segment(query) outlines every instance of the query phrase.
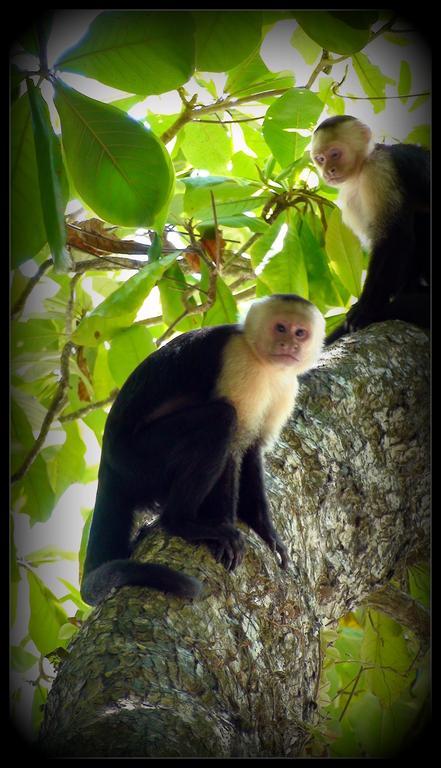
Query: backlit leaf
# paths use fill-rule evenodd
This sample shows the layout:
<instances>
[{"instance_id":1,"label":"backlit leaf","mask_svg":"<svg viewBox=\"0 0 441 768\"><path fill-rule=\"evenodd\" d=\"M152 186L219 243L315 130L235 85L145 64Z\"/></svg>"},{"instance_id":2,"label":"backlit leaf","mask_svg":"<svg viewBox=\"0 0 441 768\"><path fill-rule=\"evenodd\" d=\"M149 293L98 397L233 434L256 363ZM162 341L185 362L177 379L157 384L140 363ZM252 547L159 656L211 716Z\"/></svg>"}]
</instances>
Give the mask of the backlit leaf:
<instances>
[{"instance_id":1,"label":"backlit leaf","mask_svg":"<svg viewBox=\"0 0 441 768\"><path fill-rule=\"evenodd\" d=\"M54 133L50 119L48 106L43 97L39 88L35 87L29 78L27 82L30 102L38 172L40 194L47 238L56 270L65 273L71 265L71 257L66 247L67 235L64 217L65 210L69 197L69 191L67 179L63 163L59 139Z\"/></svg>"},{"instance_id":2,"label":"backlit leaf","mask_svg":"<svg viewBox=\"0 0 441 768\"><path fill-rule=\"evenodd\" d=\"M63 144L70 173L78 192L89 206L104 220L124 226L149 226L153 224L157 215L169 203L174 181L174 173L168 153L155 134L117 108L100 102L83 95L57 80L55 103L61 119Z\"/></svg>"},{"instance_id":3,"label":"backlit leaf","mask_svg":"<svg viewBox=\"0 0 441 768\"><path fill-rule=\"evenodd\" d=\"M193 72L195 51L193 32L193 20L191 14L186 12L130 11L105 11L93 20L87 32L78 44L66 51L56 62L57 69L81 74L117 88L136 94L158 94L178 88L190 78Z\"/></svg>"},{"instance_id":4,"label":"backlit leaf","mask_svg":"<svg viewBox=\"0 0 441 768\"><path fill-rule=\"evenodd\" d=\"M201 71L216 72L223 72L237 66L241 62L260 45L262 32L262 16L260 11L237 11L233 12L217 11L202 11L193 13L196 25L195 33L196 37L196 68Z\"/></svg>"}]
</instances>

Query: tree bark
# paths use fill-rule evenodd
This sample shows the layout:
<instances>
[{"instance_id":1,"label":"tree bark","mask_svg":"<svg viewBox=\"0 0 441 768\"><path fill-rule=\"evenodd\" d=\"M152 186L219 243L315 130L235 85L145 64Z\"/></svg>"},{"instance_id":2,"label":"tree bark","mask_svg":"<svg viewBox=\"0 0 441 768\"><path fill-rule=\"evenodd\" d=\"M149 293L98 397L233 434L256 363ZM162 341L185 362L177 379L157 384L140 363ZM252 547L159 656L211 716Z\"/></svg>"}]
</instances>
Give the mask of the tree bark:
<instances>
[{"instance_id":1,"label":"tree bark","mask_svg":"<svg viewBox=\"0 0 441 768\"><path fill-rule=\"evenodd\" d=\"M244 562L232 575L215 563L204 546L192 546L179 539L168 539L159 530L139 547L138 558L167 563L205 582L204 597L191 604L142 588L122 588L95 610L72 643L47 700L41 742L50 755L77 756L234 757L298 757L307 739L307 728L315 722L320 669L319 628L328 627L388 582L396 570L416 555L428 555L429 501L429 345L427 335L415 327L396 321L378 324L343 339L325 351L318 368L303 377L296 409L272 454L267 457L267 487L277 527L289 549L292 562L288 572L281 571L274 556L252 531L244 529L249 547Z\"/></svg>"}]
</instances>

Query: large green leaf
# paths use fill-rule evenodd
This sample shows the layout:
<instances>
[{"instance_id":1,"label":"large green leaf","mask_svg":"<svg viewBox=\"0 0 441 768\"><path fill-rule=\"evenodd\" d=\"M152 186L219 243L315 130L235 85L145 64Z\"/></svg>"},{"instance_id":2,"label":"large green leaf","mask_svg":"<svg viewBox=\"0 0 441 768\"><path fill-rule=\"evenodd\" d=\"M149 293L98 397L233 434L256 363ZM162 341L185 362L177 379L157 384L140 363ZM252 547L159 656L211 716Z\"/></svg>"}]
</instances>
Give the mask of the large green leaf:
<instances>
[{"instance_id":1,"label":"large green leaf","mask_svg":"<svg viewBox=\"0 0 441 768\"><path fill-rule=\"evenodd\" d=\"M151 333L148 328L138 325L127 329L120 332L113 337L110 350L108 356L108 366L116 383L120 388L133 370L151 353L156 350Z\"/></svg>"},{"instance_id":2,"label":"large green leaf","mask_svg":"<svg viewBox=\"0 0 441 768\"><path fill-rule=\"evenodd\" d=\"M54 133L51 123L48 107L39 89L28 79L27 83L30 102L37 163L40 193L47 238L56 270L65 273L71 265L71 259L66 247L67 234L64 216L65 210L69 197L69 189L61 153L61 149L58 137Z\"/></svg>"},{"instance_id":3,"label":"large green leaf","mask_svg":"<svg viewBox=\"0 0 441 768\"><path fill-rule=\"evenodd\" d=\"M370 621L366 622L365 633L361 649L361 657L368 667L364 675L364 679L371 693L378 697L385 707L390 706L411 683L415 675L415 671L412 667L413 655L403 634L402 627L396 622L382 613L370 611Z\"/></svg>"},{"instance_id":4,"label":"large green leaf","mask_svg":"<svg viewBox=\"0 0 441 768\"><path fill-rule=\"evenodd\" d=\"M226 93L243 95L278 88L288 88L294 86L294 76L292 72L286 71L274 73L269 70L260 56L260 50L258 49L253 51L248 57L237 66L229 71L227 80L224 89Z\"/></svg>"},{"instance_id":5,"label":"large green leaf","mask_svg":"<svg viewBox=\"0 0 441 768\"><path fill-rule=\"evenodd\" d=\"M84 458L86 451L86 446L81 436L77 422L63 424L63 428L66 434L65 442L61 446L57 446L52 459L46 461L51 484L58 499L70 485L76 482L81 482L83 474L86 468L86 464Z\"/></svg>"},{"instance_id":6,"label":"large green leaf","mask_svg":"<svg viewBox=\"0 0 441 768\"><path fill-rule=\"evenodd\" d=\"M383 74L379 67L371 63L371 62L365 54L359 53L352 57L353 68L359 79L361 85L368 97L375 97L372 102L372 106L375 112L381 112L385 107L385 100L377 97L386 96L386 84L395 85L395 80Z\"/></svg>"},{"instance_id":7,"label":"large green leaf","mask_svg":"<svg viewBox=\"0 0 441 768\"><path fill-rule=\"evenodd\" d=\"M29 623L29 633L32 640L41 654L45 655L62 644L59 639L59 630L61 626L67 622L67 615L60 605L55 596L44 584L40 578L33 572L27 571L30 593L30 603L31 613Z\"/></svg>"},{"instance_id":8,"label":"large green leaf","mask_svg":"<svg viewBox=\"0 0 441 768\"><path fill-rule=\"evenodd\" d=\"M308 275L309 289L309 298L322 312L331 307L342 306L343 302L337 291L332 274L329 268L328 262L323 248L314 236L304 217L301 222L300 232L299 233L305 260L306 271Z\"/></svg>"},{"instance_id":9,"label":"large green leaf","mask_svg":"<svg viewBox=\"0 0 441 768\"><path fill-rule=\"evenodd\" d=\"M370 34L370 27L377 17L377 12L362 12L342 11L338 12L318 11L295 11L294 16L305 32L321 47L332 52L342 54L349 54L359 51L367 44Z\"/></svg>"},{"instance_id":10,"label":"large green leaf","mask_svg":"<svg viewBox=\"0 0 441 768\"><path fill-rule=\"evenodd\" d=\"M55 63L57 69L78 73L131 93L147 95L163 93L177 88L189 80L193 72L195 52L192 15L185 12L130 11L107 11L95 18L86 34L77 45L65 52Z\"/></svg>"},{"instance_id":11,"label":"large green leaf","mask_svg":"<svg viewBox=\"0 0 441 768\"><path fill-rule=\"evenodd\" d=\"M113 336L119 331L131 325L143 302L166 269L172 264L177 255L173 253L160 260L149 263L133 276L126 281L81 321L73 335L74 343L90 346L95 346L104 340Z\"/></svg>"},{"instance_id":12,"label":"large green leaf","mask_svg":"<svg viewBox=\"0 0 441 768\"><path fill-rule=\"evenodd\" d=\"M226 171L228 162L230 161L232 152L232 141L228 131L221 123L216 124L215 122L211 124L201 123L191 123L186 126L184 130L184 137L181 143L181 149L187 159L195 169L205 169L212 173L221 173Z\"/></svg>"},{"instance_id":13,"label":"large green leaf","mask_svg":"<svg viewBox=\"0 0 441 768\"><path fill-rule=\"evenodd\" d=\"M288 225L288 229L285 236L282 249L277 253L263 260L258 271L259 280L267 286L272 293L292 293L297 294L307 299L309 296L308 279L303 252L295 221L291 221Z\"/></svg>"},{"instance_id":14,"label":"large green leaf","mask_svg":"<svg viewBox=\"0 0 441 768\"><path fill-rule=\"evenodd\" d=\"M317 120L323 109L323 104L317 95L306 89L293 88L280 97L271 105L267 111L263 125L263 135L274 156L283 168L302 156L310 140L310 136L303 136L297 131L305 129L310 129L316 124Z\"/></svg>"},{"instance_id":15,"label":"large green leaf","mask_svg":"<svg viewBox=\"0 0 441 768\"><path fill-rule=\"evenodd\" d=\"M60 81L57 81L55 103L61 119L63 144L70 174L79 193L88 205L104 220L124 226L151 226L159 212L168 204L173 189L174 173L168 153L155 134L117 108L102 103L81 94Z\"/></svg>"},{"instance_id":16,"label":"large green leaf","mask_svg":"<svg viewBox=\"0 0 441 768\"><path fill-rule=\"evenodd\" d=\"M11 231L12 265L16 267L37 254L46 242L46 235L41 204L36 156L28 94L24 93L14 104L11 111Z\"/></svg>"},{"instance_id":17,"label":"large green leaf","mask_svg":"<svg viewBox=\"0 0 441 768\"><path fill-rule=\"evenodd\" d=\"M218 275L216 282L216 297L214 303L203 316L203 327L229 323L236 323L238 318L238 311L236 302L229 287L225 283ZM205 264L201 263L201 287L207 292L209 285L209 275L208 270ZM206 296L206 293L200 295Z\"/></svg>"},{"instance_id":18,"label":"large green leaf","mask_svg":"<svg viewBox=\"0 0 441 768\"><path fill-rule=\"evenodd\" d=\"M360 243L357 237L343 222L341 218L341 212L335 208L328 220L328 226L326 234L326 249L331 266L338 276L346 289L349 291L352 296L358 297L361 292L361 280L363 264L363 255Z\"/></svg>"},{"instance_id":19,"label":"large green leaf","mask_svg":"<svg viewBox=\"0 0 441 768\"><path fill-rule=\"evenodd\" d=\"M262 15L260 11L202 11L193 13L196 24L196 66L199 71L223 72L236 66L260 45L262 33Z\"/></svg>"}]
</instances>

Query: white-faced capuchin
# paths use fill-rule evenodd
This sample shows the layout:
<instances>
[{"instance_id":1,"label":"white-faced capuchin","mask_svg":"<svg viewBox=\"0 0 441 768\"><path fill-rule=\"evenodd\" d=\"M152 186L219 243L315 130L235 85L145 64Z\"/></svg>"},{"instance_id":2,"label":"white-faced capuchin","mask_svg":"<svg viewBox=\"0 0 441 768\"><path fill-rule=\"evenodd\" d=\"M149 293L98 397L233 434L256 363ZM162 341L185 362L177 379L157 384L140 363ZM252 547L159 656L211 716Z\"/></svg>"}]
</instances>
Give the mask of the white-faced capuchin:
<instances>
[{"instance_id":1,"label":"white-faced capuchin","mask_svg":"<svg viewBox=\"0 0 441 768\"><path fill-rule=\"evenodd\" d=\"M352 116L336 116L322 122L314 132L311 151L312 160L326 183L340 188L343 221L360 237L366 240L371 250L370 263L361 296L358 301L349 311L343 324L327 338L326 343L331 343L344 334L383 320L401 319L428 329L430 322L430 156L428 151L418 146L407 144L386 145L373 143L371 129Z\"/></svg>"},{"instance_id":2,"label":"white-faced capuchin","mask_svg":"<svg viewBox=\"0 0 441 768\"><path fill-rule=\"evenodd\" d=\"M135 510L160 507L160 525L170 534L207 544L217 560L230 571L241 563L244 553L244 538L235 525L238 518L251 526L279 557L281 568L287 568L288 553L273 525L264 485L262 454L274 441L293 410L298 387L297 376L315 365L322 348L325 330L324 318L313 304L299 296L288 294L270 296L252 303L243 325L224 325L187 332L174 339L152 354L137 367L122 387L109 413L104 432L97 496L89 538L81 591L83 599L90 604L100 603L112 589L128 585L146 586L187 598L197 597L202 585L197 579L160 564L145 564L130 559L130 536Z\"/></svg>"}]
</instances>

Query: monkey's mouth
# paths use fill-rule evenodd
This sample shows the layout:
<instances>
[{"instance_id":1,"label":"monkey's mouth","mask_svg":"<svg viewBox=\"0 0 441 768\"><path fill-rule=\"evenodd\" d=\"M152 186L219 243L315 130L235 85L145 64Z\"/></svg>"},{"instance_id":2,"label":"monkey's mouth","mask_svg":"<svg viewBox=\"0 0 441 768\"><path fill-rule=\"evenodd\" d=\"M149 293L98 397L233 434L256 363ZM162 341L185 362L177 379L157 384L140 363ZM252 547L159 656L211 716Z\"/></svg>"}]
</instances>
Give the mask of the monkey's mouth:
<instances>
[{"instance_id":1,"label":"monkey's mouth","mask_svg":"<svg viewBox=\"0 0 441 768\"><path fill-rule=\"evenodd\" d=\"M271 356L276 359L287 364L291 364L296 362L300 362L299 358L293 353L275 353Z\"/></svg>"},{"instance_id":2,"label":"monkey's mouth","mask_svg":"<svg viewBox=\"0 0 441 768\"><path fill-rule=\"evenodd\" d=\"M333 176L329 177L325 177L326 182L330 185L342 183L345 179L345 177L343 176Z\"/></svg>"}]
</instances>

